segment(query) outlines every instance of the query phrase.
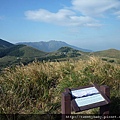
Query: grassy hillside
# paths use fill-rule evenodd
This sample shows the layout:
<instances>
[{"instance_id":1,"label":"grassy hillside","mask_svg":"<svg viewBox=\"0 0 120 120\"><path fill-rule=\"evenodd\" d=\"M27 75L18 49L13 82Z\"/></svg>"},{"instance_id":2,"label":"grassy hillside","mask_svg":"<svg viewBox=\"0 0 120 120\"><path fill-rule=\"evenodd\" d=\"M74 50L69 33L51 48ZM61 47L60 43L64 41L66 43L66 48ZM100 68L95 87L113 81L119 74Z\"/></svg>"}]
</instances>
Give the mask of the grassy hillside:
<instances>
[{"instance_id":1,"label":"grassy hillside","mask_svg":"<svg viewBox=\"0 0 120 120\"><path fill-rule=\"evenodd\" d=\"M40 61L49 61L47 60L53 61L60 60L58 61L62 60L66 60L72 58L76 58L76 59L80 57L83 58L83 57L85 53L79 51L68 47L63 47L61 48L57 51L49 53L43 52L39 50L33 48L25 45L16 45L13 47L11 47L0 51L0 67L5 67L18 64L20 63L27 64L30 62L31 62L36 59Z\"/></svg>"},{"instance_id":2,"label":"grassy hillside","mask_svg":"<svg viewBox=\"0 0 120 120\"><path fill-rule=\"evenodd\" d=\"M101 60L107 61L113 63L113 62L120 63L120 50L113 49L109 49L107 50L99 51L91 53L89 54L91 55L98 56L96 57L100 57L103 59Z\"/></svg>"},{"instance_id":3,"label":"grassy hillside","mask_svg":"<svg viewBox=\"0 0 120 120\"><path fill-rule=\"evenodd\" d=\"M104 57L116 58L120 59L120 50L112 49L107 49L109 50L98 51L93 53L94 55Z\"/></svg>"},{"instance_id":4,"label":"grassy hillside","mask_svg":"<svg viewBox=\"0 0 120 120\"><path fill-rule=\"evenodd\" d=\"M40 51L31 47L29 47L25 45L16 45L12 47L10 47L0 51L0 68L1 68L13 65L13 66L20 63L20 62L24 64L26 64L30 62L35 60L35 58L40 58L46 55L47 53Z\"/></svg>"},{"instance_id":5,"label":"grassy hillside","mask_svg":"<svg viewBox=\"0 0 120 120\"><path fill-rule=\"evenodd\" d=\"M7 56L23 57L33 57L38 56L45 55L45 52L40 51L31 47L29 47L25 45L16 45L12 47L9 47L9 48L2 50L4 51L1 51L1 57ZM4 55L2 56L2 52Z\"/></svg>"},{"instance_id":6,"label":"grassy hillside","mask_svg":"<svg viewBox=\"0 0 120 120\"><path fill-rule=\"evenodd\" d=\"M63 58L67 59L68 58L73 58L80 57L82 54L83 53L78 50L72 49L74 48L66 47L61 47L61 48L54 52L49 53L49 57L50 56L54 59L55 57L58 61L59 60Z\"/></svg>"},{"instance_id":7,"label":"grassy hillside","mask_svg":"<svg viewBox=\"0 0 120 120\"><path fill-rule=\"evenodd\" d=\"M98 58L94 57L91 57L87 60L72 60L61 62L34 62L27 65L16 66L13 70L13 68L6 68L2 73L0 77L0 113L12 113L27 114L31 114L36 113L34 114L49 113L60 113L61 111L61 94L64 90L66 88L75 88L81 86L89 85L92 81L92 83L96 83L100 86L101 85L107 85L110 87L111 91L111 104L110 113L113 114L119 114L120 108L120 95L119 91L120 85L119 87L120 79L120 65L118 64L105 62ZM94 113L96 111L92 110L91 109L90 113Z\"/></svg>"}]
</instances>

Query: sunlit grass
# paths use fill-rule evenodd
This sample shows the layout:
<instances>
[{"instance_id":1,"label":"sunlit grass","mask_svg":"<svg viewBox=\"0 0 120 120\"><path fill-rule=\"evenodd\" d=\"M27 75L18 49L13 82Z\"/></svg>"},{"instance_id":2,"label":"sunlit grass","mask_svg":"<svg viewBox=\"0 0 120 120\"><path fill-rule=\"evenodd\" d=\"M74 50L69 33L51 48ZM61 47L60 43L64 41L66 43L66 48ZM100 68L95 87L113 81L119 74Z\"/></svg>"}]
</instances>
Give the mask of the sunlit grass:
<instances>
[{"instance_id":1,"label":"sunlit grass","mask_svg":"<svg viewBox=\"0 0 120 120\"><path fill-rule=\"evenodd\" d=\"M89 60L72 60L60 62L45 62L41 62L35 61L25 66L22 64L13 68L6 68L3 72L0 77L0 113L13 113L28 114L33 113L31 114L38 113L40 114L45 113L60 113L61 111L61 94L64 90L66 88L75 88L81 86L89 85L92 81L92 83L96 83L99 85L107 85L110 87L111 91L111 97L112 101L111 108L111 112L114 113L119 111L120 102L120 96L119 92L120 88L119 82L120 84L120 66L119 64L111 63L106 62L97 57L90 57Z\"/></svg>"}]
</instances>

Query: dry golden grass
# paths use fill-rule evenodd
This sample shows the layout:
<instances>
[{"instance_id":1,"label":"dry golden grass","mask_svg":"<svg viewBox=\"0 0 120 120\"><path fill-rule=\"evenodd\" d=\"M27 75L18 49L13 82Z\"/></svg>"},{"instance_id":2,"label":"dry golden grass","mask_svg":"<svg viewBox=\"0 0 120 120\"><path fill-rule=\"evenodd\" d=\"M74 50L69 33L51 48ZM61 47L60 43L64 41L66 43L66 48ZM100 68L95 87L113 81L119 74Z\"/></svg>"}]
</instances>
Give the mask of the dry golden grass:
<instances>
[{"instance_id":1,"label":"dry golden grass","mask_svg":"<svg viewBox=\"0 0 120 120\"><path fill-rule=\"evenodd\" d=\"M65 88L74 88L90 84L90 82L99 84L100 85L106 84L107 85L111 88L111 97L112 101L113 101L111 110L115 112L118 111L120 103L119 100L120 95L119 93L120 87L119 82L120 84L120 66L119 64L109 63L106 62L97 57L91 57L87 60L72 60L61 62L43 62L35 61L25 66L22 64L19 66L14 67L16 68L6 68L3 72L0 77L0 113L17 113L28 114L33 113L31 114L37 113L41 114L42 113L60 113L60 109L61 95Z\"/></svg>"}]
</instances>

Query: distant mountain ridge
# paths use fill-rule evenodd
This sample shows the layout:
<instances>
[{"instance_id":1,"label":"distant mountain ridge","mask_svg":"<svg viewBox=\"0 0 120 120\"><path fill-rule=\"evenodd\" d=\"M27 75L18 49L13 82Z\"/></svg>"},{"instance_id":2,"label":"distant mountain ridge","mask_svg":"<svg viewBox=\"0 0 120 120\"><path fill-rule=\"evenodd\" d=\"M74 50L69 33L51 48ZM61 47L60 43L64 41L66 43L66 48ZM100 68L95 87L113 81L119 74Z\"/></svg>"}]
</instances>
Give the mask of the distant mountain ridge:
<instances>
[{"instance_id":1,"label":"distant mountain ridge","mask_svg":"<svg viewBox=\"0 0 120 120\"><path fill-rule=\"evenodd\" d=\"M40 50L46 52L51 52L56 51L62 47L71 47L71 48L85 52L92 52L92 50L85 49L81 48L71 45L70 45L65 42L53 40L46 42L42 41L38 42L26 42L16 43L19 44L24 44L32 47Z\"/></svg>"},{"instance_id":2,"label":"distant mountain ridge","mask_svg":"<svg viewBox=\"0 0 120 120\"><path fill-rule=\"evenodd\" d=\"M73 48L65 47L60 48L58 51L52 52L44 52L32 47L25 45L21 44L15 45L6 41L5 41L1 39L0 43L2 47L2 49L0 49L0 69L4 68L5 67L15 65L19 65L20 63L27 64L35 60L36 59L40 61L46 60L46 61L50 60L53 61L57 59L57 60L69 58L77 57L81 56L81 52L80 54L79 50L74 50Z\"/></svg>"},{"instance_id":3,"label":"distant mountain ridge","mask_svg":"<svg viewBox=\"0 0 120 120\"><path fill-rule=\"evenodd\" d=\"M40 50L36 48L23 44L15 44L17 45L8 42L4 40L0 39L0 69L5 67L22 63L25 64L27 64L35 60L36 59L39 61L46 61L51 60L49 61L54 61L58 60L58 61L70 59L86 59L90 57L91 56L96 56L101 58L102 60L110 62L119 62L120 64L120 50L112 49L105 50L93 52L84 52L85 49L76 48L75 46L72 46L64 42L58 41L51 41L46 43L50 43L48 44L45 43L47 42L36 42L38 43L34 45L38 45L40 48L40 43L42 48L47 48L48 51L50 50L54 50L54 52L44 52L46 50ZM57 48L60 47L59 49ZM57 49L59 50L56 50Z\"/></svg>"}]
</instances>

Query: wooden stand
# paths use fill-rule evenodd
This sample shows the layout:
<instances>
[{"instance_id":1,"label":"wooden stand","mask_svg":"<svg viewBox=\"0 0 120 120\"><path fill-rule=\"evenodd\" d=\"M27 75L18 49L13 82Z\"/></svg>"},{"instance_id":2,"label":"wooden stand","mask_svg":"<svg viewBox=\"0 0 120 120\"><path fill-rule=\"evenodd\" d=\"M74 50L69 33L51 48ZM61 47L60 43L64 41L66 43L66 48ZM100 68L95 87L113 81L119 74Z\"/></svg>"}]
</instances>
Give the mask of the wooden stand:
<instances>
[{"instance_id":1,"label":"wooden stand","mask_svg":"<svg viewBox=\"0 0 120 120\"><path fill-rule=\"evenodd\" d=\"M67 117L66 119L66 116L70 116L71 115L72 107L73 107L71 103L73 102L71 102L73 98L72 97L69 91L69 89L66 89L65 92L62 93L61 108L62 112L61 110L62 114L62 120L70 120L72 119ZM100 108L100 116L104 116L103 117L104 120L108 120L108 117L107 117L109 114L109 104L104 105L99 106ZM110 96L110 90L108 86L104 85L103 85L99 87L100 91L105 95L106 95L106 96L109 100ZM80 112L82 111L77 111Z\"/></svg>"},{"instance_id":2,"label":"wooden stand","mask_svg":"<svg viewBox=\"0 0 120 120\"><path fill-rule=\"evenodd\" d=\"M71 115L71 95L67 92L63 92L62 95L61 107L62 111L62 120L67 120L65 119L70 120L72 119L66 118L66 115Z\"/></svg>"},{"instance_id":3,"label":"wooden stand","mask_svg":"<svg viewBox=\"0 0 120 120\"><path fill-rule=\"evenodd\" d=\"M100 107L100 115L102 115L104 120L110 120L106 117L109 116L109 109L110 105L108 103L107 105L101 106ZM102 86L100 86L100 90L109 98L110 98L110 90L108 86L104 85Z\"/></svg>"}]
</instances>

